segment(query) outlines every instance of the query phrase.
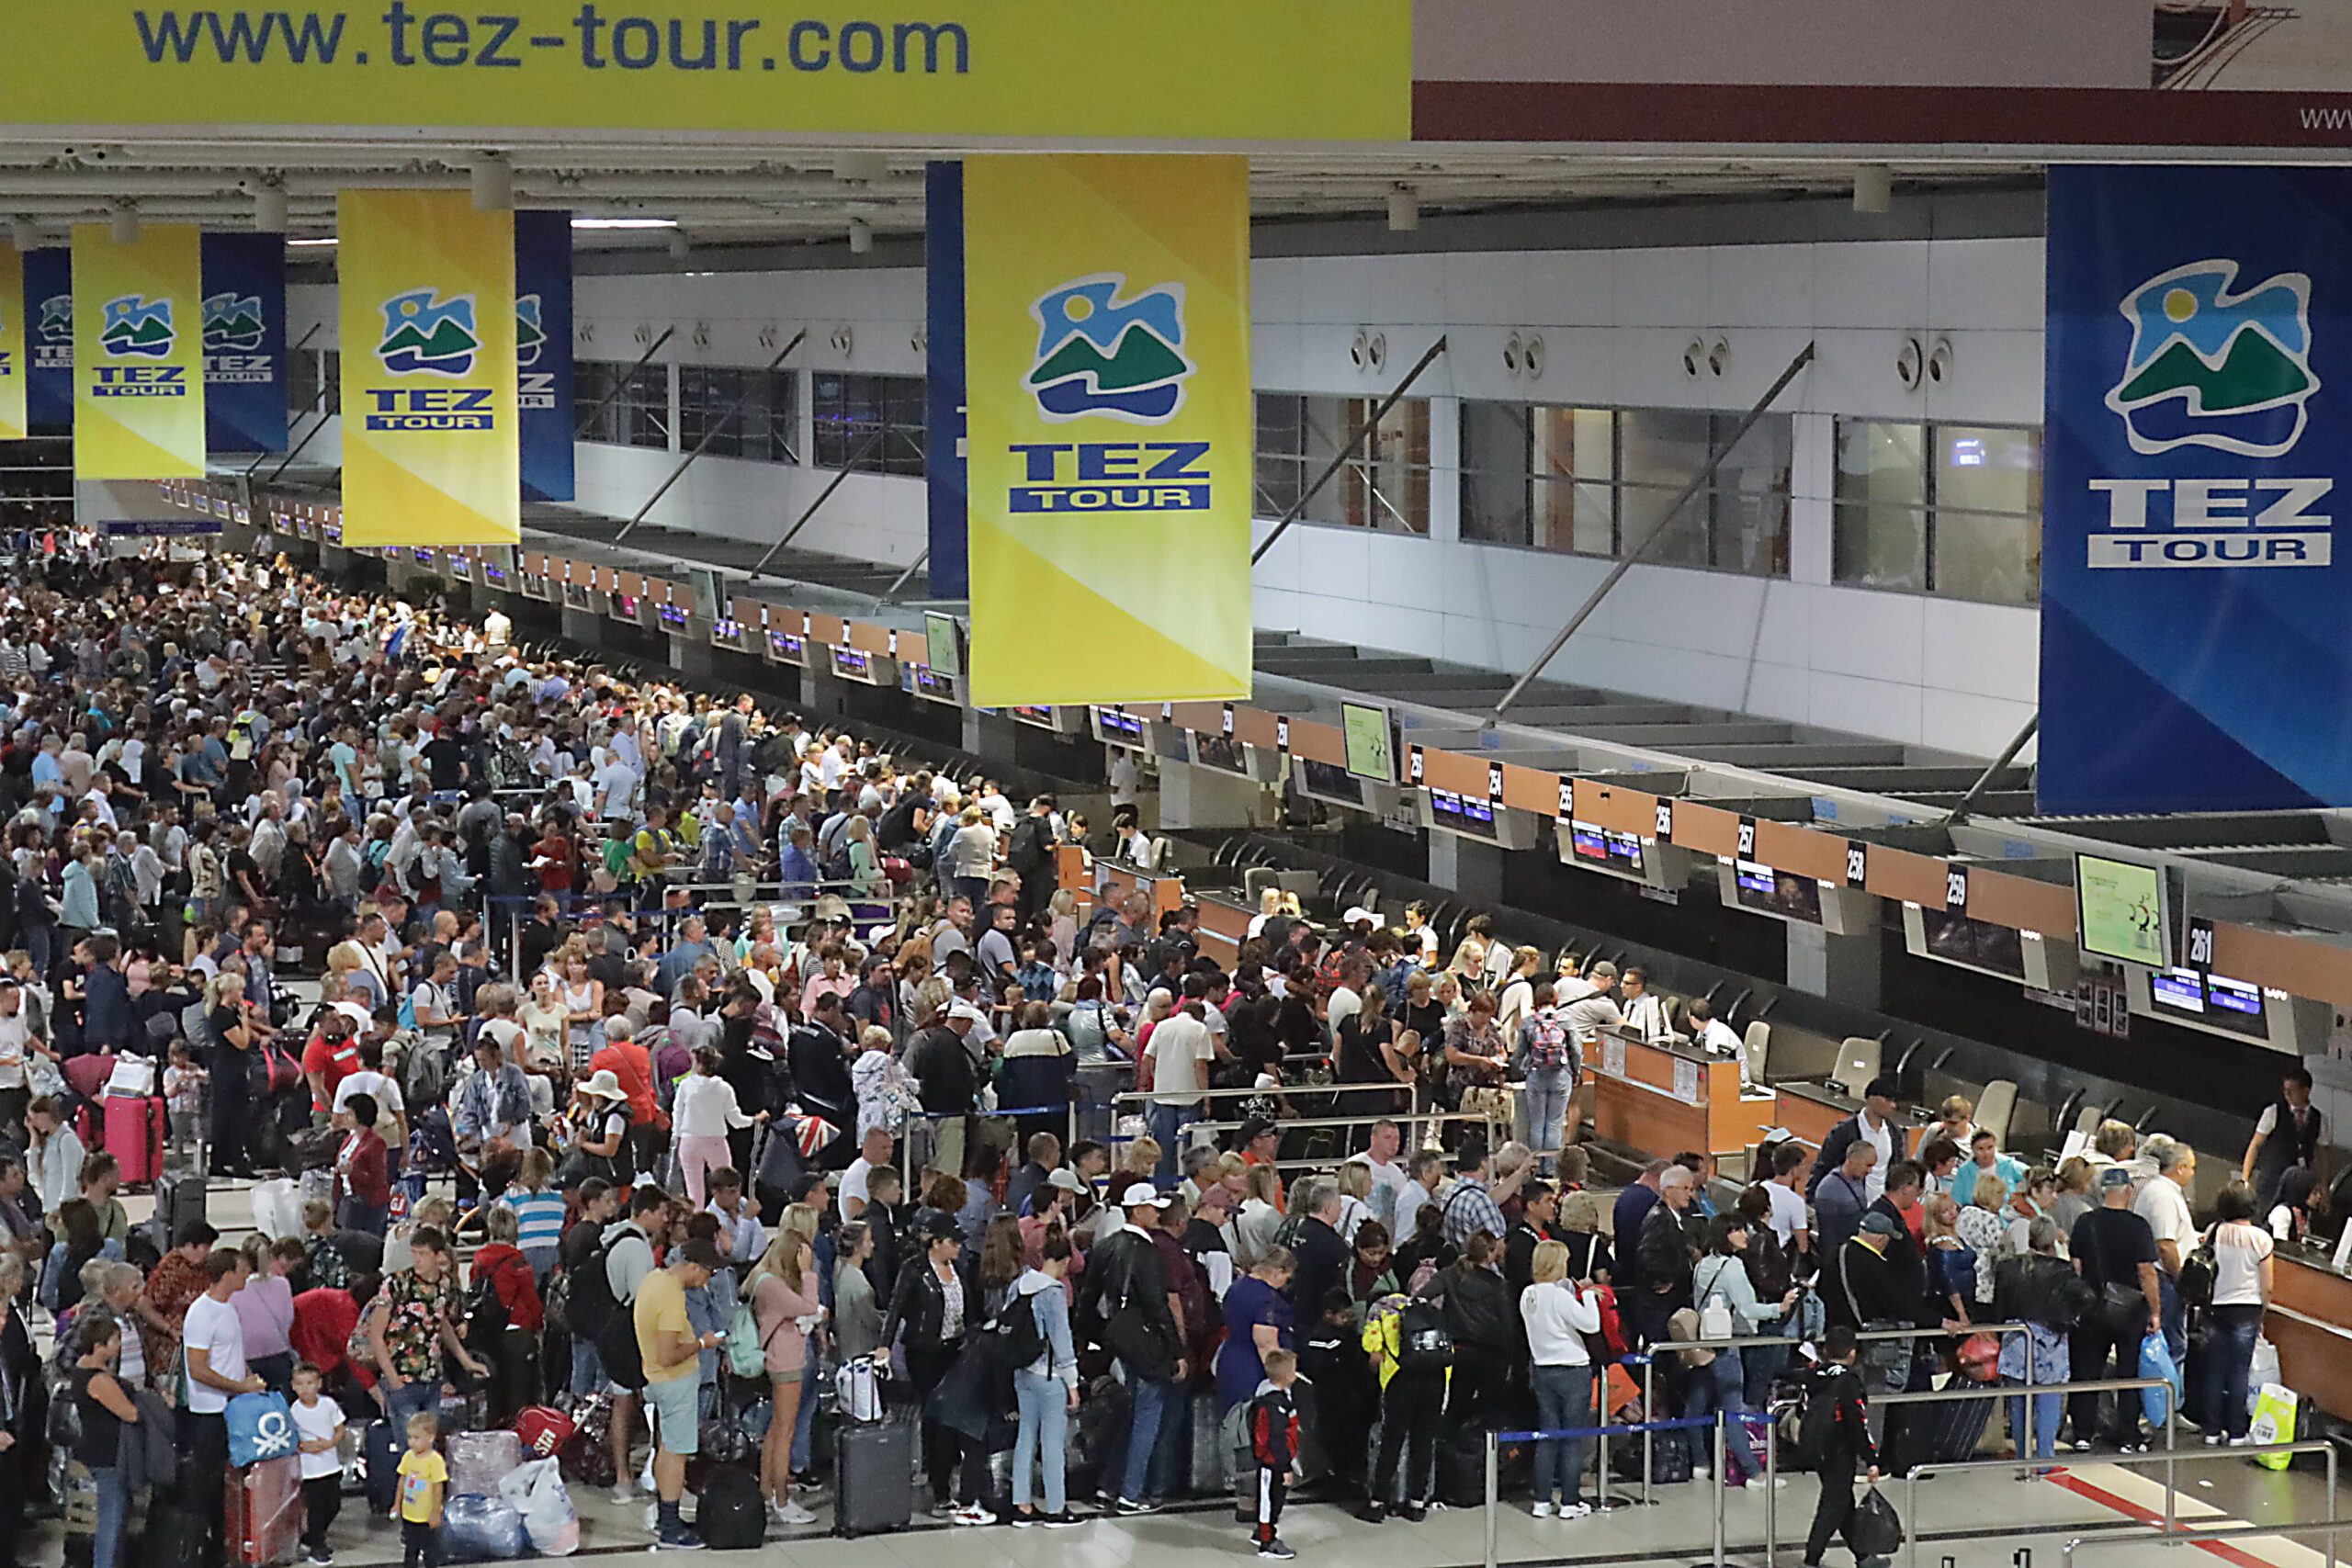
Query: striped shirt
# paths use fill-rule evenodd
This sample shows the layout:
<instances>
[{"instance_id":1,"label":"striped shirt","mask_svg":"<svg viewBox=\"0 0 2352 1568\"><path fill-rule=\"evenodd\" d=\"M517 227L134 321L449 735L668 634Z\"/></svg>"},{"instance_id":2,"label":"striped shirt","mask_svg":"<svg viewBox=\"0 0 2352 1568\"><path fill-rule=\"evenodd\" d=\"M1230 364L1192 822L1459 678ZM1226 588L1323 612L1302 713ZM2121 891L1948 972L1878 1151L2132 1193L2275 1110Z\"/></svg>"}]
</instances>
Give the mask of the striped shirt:
<instances>
[{"instance_id":1,"label":"striped shirt","mask_svg":"<svg viewBox=\"0 0 2352 1568\"><path fill-rule=\"evenodd\" d=\"M562 1196L552 1191L532 1192L520 1189L509 1190L499 1201L514 1213L518 1224L517 1247L527 1253L537 1248L554 1248L560 1244L566 1207Z\"/></svg>"}]
</instances>

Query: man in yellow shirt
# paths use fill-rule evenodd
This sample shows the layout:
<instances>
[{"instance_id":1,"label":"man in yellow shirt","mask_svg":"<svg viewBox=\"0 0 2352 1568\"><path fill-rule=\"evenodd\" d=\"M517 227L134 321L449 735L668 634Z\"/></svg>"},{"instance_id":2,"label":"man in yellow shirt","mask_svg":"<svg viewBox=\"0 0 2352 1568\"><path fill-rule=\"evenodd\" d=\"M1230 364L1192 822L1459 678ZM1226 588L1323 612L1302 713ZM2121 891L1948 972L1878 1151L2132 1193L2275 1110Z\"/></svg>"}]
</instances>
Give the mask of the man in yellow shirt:
<instances>
[{"instance_id":1,"label":"man in yellow shirt","mask_svg":"<svg viewBox=\"0 0 2352 1568\"><path fill-rule=\"evenodd\" d=\"M684 1524L679 1514L686 1462L698 1450L699 1354L724 1342L724 1330L697 1336L689 1322L685 1292L705 1286L723 1262L713 1242L698 1238L685 1241L672 1251L666 1268L648 1276L638 1287L632 1314L646 1381L644 1395L656 1444L653 1466L659 1502L655 1550L697 1550L704 1542Z\"/></svg>"}]
</instances>

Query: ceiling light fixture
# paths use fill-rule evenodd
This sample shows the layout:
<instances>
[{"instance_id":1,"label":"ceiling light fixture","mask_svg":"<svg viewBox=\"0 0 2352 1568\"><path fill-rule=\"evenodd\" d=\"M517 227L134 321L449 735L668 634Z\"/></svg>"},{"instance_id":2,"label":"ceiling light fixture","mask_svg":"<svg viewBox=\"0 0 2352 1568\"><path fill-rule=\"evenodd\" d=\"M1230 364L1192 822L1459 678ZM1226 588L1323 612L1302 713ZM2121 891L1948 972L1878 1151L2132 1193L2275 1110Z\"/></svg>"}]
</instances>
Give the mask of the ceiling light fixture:
<instances>
[{"instance_id":1,"label":"ceiling light fixture","mask_svg":"<svg viewBox=\"0 0 2352 1568\"><path fill-rule=\"evenodd\" d=\"M850 252L854 254L864 255L871 253L874 243L873 229L867 220L854 217L849 221L848 237Z\"/></svg>"},{"instance_id":2,"label":"ceiling light fixture","mask_svg":"<svg viewBox=\"0 0 2352 1568\"><path fill-rule=\"evenodd\" d=\"M1891 169L1885 164L1863 164L1855 170L1852 203L1853 210L1860 214L1882 215L1890 211L1892 188Z\"/></svg>"},{"instance_id":3,"label":"ceiling light fixture","mask_svg":"<svg viewBox=\"0 0 2352 1568\"><path fill-rule=\"evenodd\" d=\"M1387 225L1390 231L1406 232L1417 231L1419 226L1419 210L1417 192L1412 186L1400 185L1393 188L1387 197Z\"/></svg>"},{"instance_id":4,"label":"ceiling light fixture","mask_svg":"<svg viewBox=\"0 0 2352 1568\"><path fill-rule=\"evenodd\" d=\"M311 237L291 238L287 243L289 248L329 248L337 246L339 242L336 237Z\"/></svg>"},{"instance_id":5,"label":"ceiling light fixture","mask_svg":"<svg viewBox=\"0 0 2352 1568\"><path fill-rule=\"evenodd\" d=\"M572 229L585 231L646 231L674 230L680 227L676 220L641 217L574 217L570 224Z\"/></svg>"},{"instance_id":6,"label":"ceiling light fixture","mask_svg":"<svg viewBox=\"0 0 2352 1568\"><path fill-rule=\"evenodd\" d=\"M512 164L503 153L484 152L475 156L470 168L472 202L475 210L482 212L509 211L514 209L514 174Z\"/></svg>"},{"instance_id":7,"label":"ceiling light fixture","mask_svg":"<svg viewBox=\"0 0 2352 1568\"><path fill-rule=\"evenodd\" d=\"M256 185L254 190L254 225L257 231L267 233L282 232L288 227L288 194L284 185L272 182Z\"/></svg>"}]
</instances>

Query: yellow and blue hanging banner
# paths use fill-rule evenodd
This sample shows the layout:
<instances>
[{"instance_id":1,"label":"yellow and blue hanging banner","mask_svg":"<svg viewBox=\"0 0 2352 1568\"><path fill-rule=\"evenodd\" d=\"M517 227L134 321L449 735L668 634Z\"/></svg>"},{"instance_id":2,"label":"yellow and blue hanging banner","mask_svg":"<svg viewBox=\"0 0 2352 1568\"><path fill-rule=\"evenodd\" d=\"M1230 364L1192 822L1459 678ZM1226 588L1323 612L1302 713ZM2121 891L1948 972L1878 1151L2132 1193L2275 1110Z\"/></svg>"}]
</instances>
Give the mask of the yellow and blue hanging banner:
<instances>
[{"instance_id":1,"label":"yellow and blue hanging banner","mask_svg":"<svg viewBox=\"0 0 2352 1568\"><path fill-rule=\"evenodd\" d=\"M131 243L118 243L108 225L76 225L72 233L75 478L88 481L202 477L207 472L199 232L193 225L145 224Z\"/></svg>"},{"instance_id":2,"label":"yellow and blue hanging banner","mask_svg":"<svg viewBox=\"0 0 2352 1568\"><path fill-rule=\"evenodd\" d=\"M27 397L28 371L22 254L12 246L0 245L0 440L21 440L28 435Z\"/></svg>"},{"instance_id":3,"label":"yellow and blue hanging banner","mask_svg":"<svg viewBox=\"0 0 2352 1568\"><path fill-rule=\"evenodd\" d=\"M1231 699L1250 694L1251 670L1250 536L1253 423L1250 348L1248 167L1239 156L1003 155L968 159L964 182L972 701L982 706Z\"/></svg>"},{"instance_id":4,"label":"yellow and blue hanging banner","mask_svg":"<svg viewBox=\"0 0 2352 1568\"><path fill-rule=\"evenodd\" d=\"M341 192L338 224L344 473L343 543L347 547L514 544L520 521L514 231L513 213L476 211L466 191L369 189Z\"/></svg>"}]
</instances>

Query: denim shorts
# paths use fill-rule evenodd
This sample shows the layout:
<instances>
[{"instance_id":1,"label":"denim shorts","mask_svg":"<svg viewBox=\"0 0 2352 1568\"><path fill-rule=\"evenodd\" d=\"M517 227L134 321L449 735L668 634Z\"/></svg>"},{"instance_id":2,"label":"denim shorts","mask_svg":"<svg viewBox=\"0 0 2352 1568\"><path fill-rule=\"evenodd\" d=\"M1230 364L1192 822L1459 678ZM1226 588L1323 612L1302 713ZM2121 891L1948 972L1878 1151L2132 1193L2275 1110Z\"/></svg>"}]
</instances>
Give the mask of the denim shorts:
<instances>
[{"instance_id":1,"label":"denim shorts","mask_svg":"<svg viewBox=\"0 0 2352 1568\"><path fill-rule=\"evenodd\" d=\"M644 1390L644 1398L657 1440L662 1452L691 1457L698 1452L700 1381L694 1374L666 1381L648 1381Z\"/></svg>"}]
</instances>

